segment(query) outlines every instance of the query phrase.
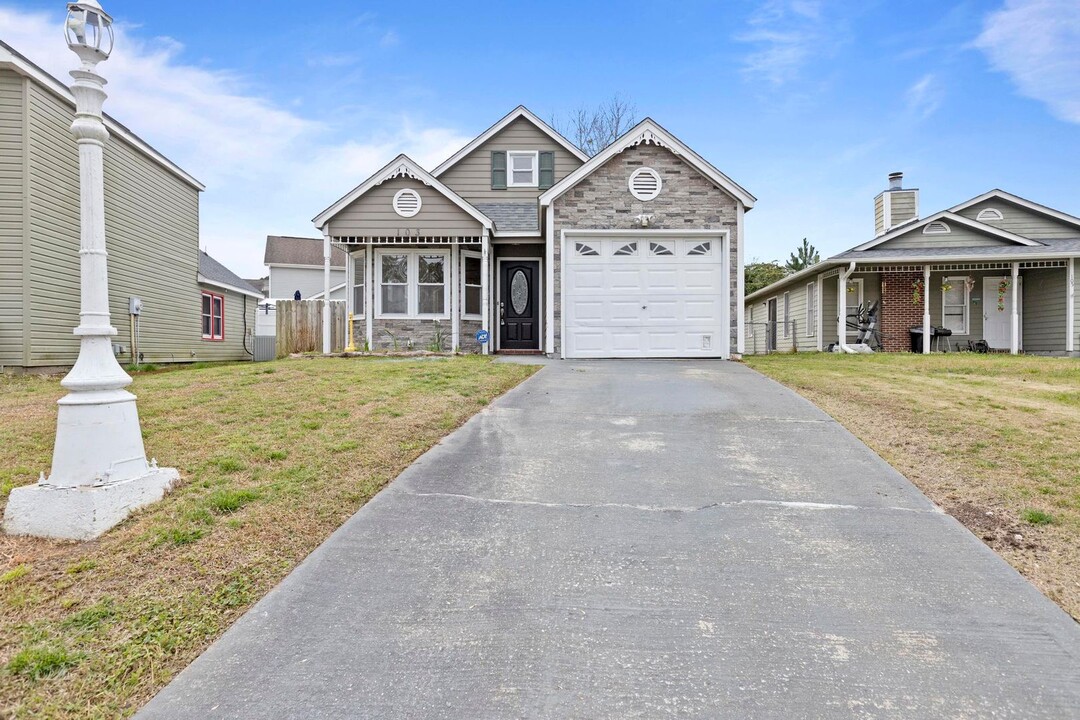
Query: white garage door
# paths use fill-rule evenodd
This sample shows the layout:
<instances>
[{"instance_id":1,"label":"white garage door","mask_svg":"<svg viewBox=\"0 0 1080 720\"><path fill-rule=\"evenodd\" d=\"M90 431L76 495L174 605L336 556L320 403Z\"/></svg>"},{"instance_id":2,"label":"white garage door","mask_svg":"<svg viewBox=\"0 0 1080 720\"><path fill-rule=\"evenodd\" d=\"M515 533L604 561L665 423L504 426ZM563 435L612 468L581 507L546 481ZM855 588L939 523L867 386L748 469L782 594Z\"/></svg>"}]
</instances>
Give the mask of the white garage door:
<instances>
[{"instance_id":1,"label":"white garage door","mask_svg":"<svg viewBox=\"0 0 1080 720\"><path fill-rule=\"evenodd\" d=\"M725 357L729 354L723 315L728 309L721 238L717 237L665 237L661 234L627 237L567 236L565 251L565 336L567 358L629 357Z\"/></svg>"}]
</instances>

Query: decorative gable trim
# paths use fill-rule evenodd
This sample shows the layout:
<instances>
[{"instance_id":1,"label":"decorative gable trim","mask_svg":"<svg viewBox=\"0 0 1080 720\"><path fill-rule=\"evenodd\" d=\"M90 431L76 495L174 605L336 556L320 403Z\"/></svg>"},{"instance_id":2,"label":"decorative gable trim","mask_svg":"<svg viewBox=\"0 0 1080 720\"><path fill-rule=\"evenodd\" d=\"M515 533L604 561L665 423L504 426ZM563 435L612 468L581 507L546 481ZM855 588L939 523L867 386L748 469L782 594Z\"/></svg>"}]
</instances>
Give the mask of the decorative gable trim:
<instances>
[{"instance_id":1,"label":"decorative gable trim","mask_svg":"<svg viewBox=\"0 0 1080 720\"><path fill-rule=\"evenodd\" d=\"M1031 201L999 189L994 189L951 208L948 211L956 213L975 205L991 199L998 199L1012 203L1032 212L1057 220L1075 227L1080 228L1080 218Z\"/></svg>"},{"instance_id":2,"label":"decorative gable trim","mask_svg":"<svg viewBox=\"0 0 1080 720\"><path fill-rule=\"evenodd\" d=\"M440 193L488 229L493 231L494 227L493 221L438 180L407 156L401 154L313 219L315 226L321 230L335 216L373 188L387 181L404 177L418 181Z\"/></svg>"},{"instance_id":3,"label":"decorative gable trim","mask_svg":"<svg viewBox=\"0 0 1080 720\"><path fill-rule=\"evenodd\" d=\"M581 161L586 162L590 157L537 116L522 105L520 105L474 139L437 167L431 174L435 177L439 177L465 157L517 119L524 118L550 137L554 141Z\"/></svg>"},{"instance_id":4,"label":"decorative gable trim","mask_svg":"<svg viewBox=\"0 0 1080 720\"><path fill-rule=\"evenodd\" d=\"M583 180L617 154L636 146L644 144L662 147L683 158L688 164L738 200L747 209L753 208L756 198L672 135L650 118L646 118L580 167L539 197L541 206L548 206L555 200Z\"/></svg>"},{"instance_id":5,"label":"decorative gable trim","mask_svg":"<svg viewBox=\"0 0 1080 720\"><path fill-rule=\"evenodd\" d=\"M950 210L942 211L923 219L907 223L884 234L865 244L855 247L850 251L859 251L868 250L919 228L923 228L925 235L944 234L941 230L926 232L926 228L933 225L950 227L945 221L958 225L1020 245L1029 246L1042 246L1043 244L1004 230L961 216Z\"/></svg>"}]
</instances>

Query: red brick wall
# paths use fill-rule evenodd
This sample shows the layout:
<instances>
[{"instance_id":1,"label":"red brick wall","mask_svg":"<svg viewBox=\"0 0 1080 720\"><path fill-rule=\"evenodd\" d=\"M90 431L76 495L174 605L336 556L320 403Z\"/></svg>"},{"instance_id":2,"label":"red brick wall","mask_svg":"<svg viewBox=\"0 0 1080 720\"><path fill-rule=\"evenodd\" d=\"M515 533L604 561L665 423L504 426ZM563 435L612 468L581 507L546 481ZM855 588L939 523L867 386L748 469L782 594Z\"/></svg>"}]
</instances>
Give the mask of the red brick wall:
<instances>
[{"instance_id":1,"label":"red brick wall","mask_svg":"<svg viewBox=\"0 0 1080 720\"><path fill-rule=\"evenodd\" d=\"M923 321L923 304L926 298L925 291L920 291L921 299L917 304L913 302L913 282L922 280L923 276L922 272L884 272L882 276L884 289L881 313L881 329L884 348L889 352L910 351L910 327L921 326Z\"/></svg>"}]
</instances>

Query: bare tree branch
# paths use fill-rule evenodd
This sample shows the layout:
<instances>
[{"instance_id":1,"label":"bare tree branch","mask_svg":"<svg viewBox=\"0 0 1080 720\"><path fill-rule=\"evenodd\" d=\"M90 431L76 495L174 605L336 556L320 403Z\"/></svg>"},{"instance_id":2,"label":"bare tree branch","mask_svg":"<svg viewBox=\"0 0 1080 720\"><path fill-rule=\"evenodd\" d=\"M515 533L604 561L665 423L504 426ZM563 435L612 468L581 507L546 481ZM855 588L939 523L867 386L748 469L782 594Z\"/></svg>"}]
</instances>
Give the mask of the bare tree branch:
<instances>
[{"instance_id":1,"label":"bare tree branch","mask_svg":"<svg viewBox=\"0 0 1080 720\"><path fill-rule=\"evenodd\" d=\"M616 93L610 99L591 109L583 105L568 114L564 121L552 116L552 125L590 157L597 154L633 126L637 121L637 109L633 102Z\"/></svg>"}]
</instances>

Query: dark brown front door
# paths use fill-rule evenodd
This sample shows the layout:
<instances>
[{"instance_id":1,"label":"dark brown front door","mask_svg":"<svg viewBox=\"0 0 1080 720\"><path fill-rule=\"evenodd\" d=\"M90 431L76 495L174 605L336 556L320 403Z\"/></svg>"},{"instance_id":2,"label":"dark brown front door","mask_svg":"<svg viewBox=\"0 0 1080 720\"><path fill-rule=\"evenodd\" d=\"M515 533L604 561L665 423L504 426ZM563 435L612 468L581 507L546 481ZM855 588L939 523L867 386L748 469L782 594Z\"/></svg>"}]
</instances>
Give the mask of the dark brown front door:
<instances>
[{"instance_id":1,"label":"dark brown front door","mask_svg":"<svg viewBox=\"0 0 1080 720\"><path fill-rule=\"evenodd\" d=\"M500 349L515 350L540 350L539 279L539 260L505 260L501 263L500 276Z\"/></svg>"}]
</instances>

